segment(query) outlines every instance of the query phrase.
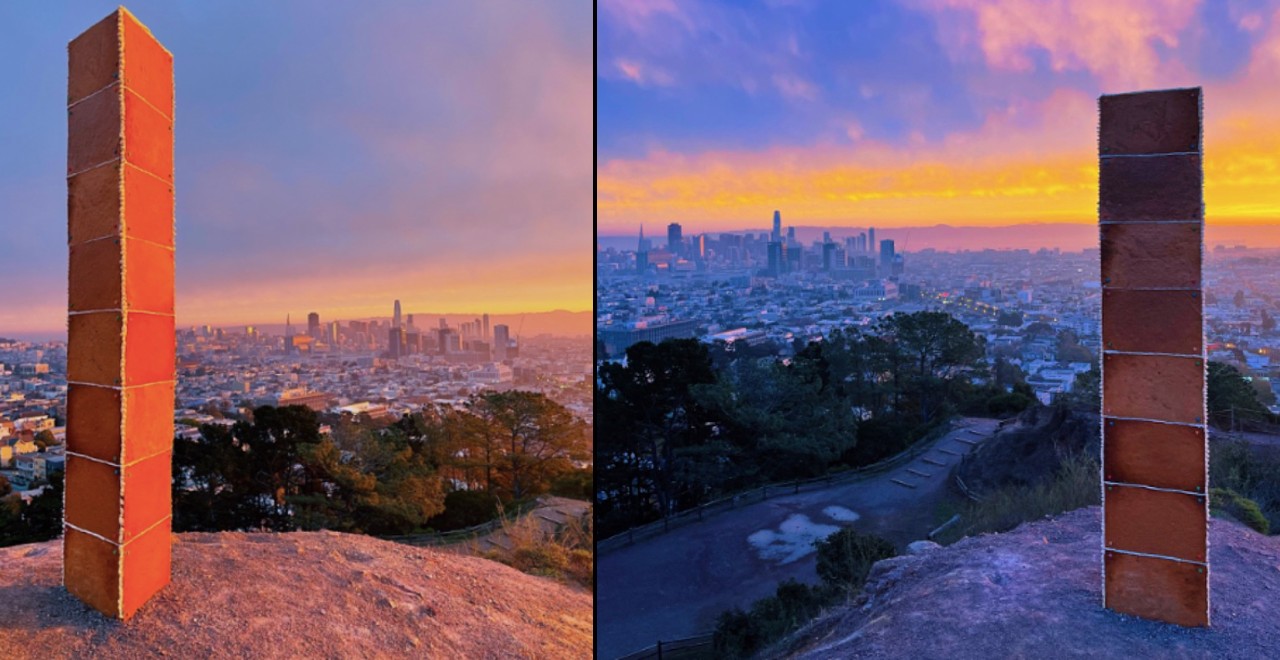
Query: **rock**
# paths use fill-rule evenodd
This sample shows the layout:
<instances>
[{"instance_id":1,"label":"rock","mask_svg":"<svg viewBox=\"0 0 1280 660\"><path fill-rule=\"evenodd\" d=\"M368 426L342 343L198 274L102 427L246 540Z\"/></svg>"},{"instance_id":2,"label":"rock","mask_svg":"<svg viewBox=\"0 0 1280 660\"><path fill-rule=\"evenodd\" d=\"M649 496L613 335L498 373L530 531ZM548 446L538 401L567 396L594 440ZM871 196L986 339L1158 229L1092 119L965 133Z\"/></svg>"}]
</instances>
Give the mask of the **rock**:
<instances>
[{"instance_id":1,"label":"rock","mask_svg":"<svg viewBox=\"0 0 1280 660\"><path fill-rule=\"evenodd\" d=\"M1236 523L1215 519L1210 522L1211 630L1190 629L1119 614L1101 607L1100 507L1090 507L1024 525L1010 532L967 538L953 545L875 563L862 592L845 605L832 610L765 653L767 657L829 658L1146 657L1216 658L1272 658L1280 644L1280 630L1274 624L1274 593L1267 583L1280 560L1280 537L1266 537Z\"/></svg>"},{"instance_id":2,"label":"rock","mask_svg":"<svg viewBox=\"0 0 1280 660\"><path fill-rule=\"evenodd\" d=\"M107 619L80 603L61 586L62 541L0 548L0 657L6 660L84 658L151 658L161 649L174 657L263 658L326 657L395 657L388 649L416 648L408 657L591 658L594 623L591 592L519 572L504 565L451 552L408 546L365 536L327 532L180 534L173 548L172 581L124 625ZM519 613L471 603L478 592L489 602L518 604ZM433 579L422 574L422 560L431 562Z\"/></svg>"},{"instance_id":3,"label":"rock","mask_svg":"<svg viewBox=\"0 0 1280 660\"><path fill-rule=\"evenodd\" d=\"M912 555L923 554L941 547L940 545L934 542L926 540L920 540L910 543L907 547L907 552Z\"/></svg>"}]
</instances>

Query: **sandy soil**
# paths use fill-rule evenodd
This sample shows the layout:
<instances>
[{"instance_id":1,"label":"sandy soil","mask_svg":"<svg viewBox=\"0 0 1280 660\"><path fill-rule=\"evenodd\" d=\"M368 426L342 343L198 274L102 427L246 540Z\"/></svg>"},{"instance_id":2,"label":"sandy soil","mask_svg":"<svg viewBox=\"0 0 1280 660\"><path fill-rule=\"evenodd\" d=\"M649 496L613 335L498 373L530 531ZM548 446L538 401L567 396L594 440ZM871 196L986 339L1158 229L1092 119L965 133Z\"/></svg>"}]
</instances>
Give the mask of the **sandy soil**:
<instances>
[{"instance_id":1,"label":"sandy soil","mask_svg":"<svg viewBox=\"0 0 1280 660\"><path fill-rule=\"evenodd\" d=\"M173 582L125 624L109 620L88 609L61 587L62 541L0 548L0 656L7 659L200 657L221 658L591 658L593 615L591 593L518 572L499 563L354 535L322 532L280 534L258 533L184 534L174 535Z\"/></svg>"},{"instance_id":2,"label":"sandy soil","mask_svg":"<svg viewBox=\"0 0 1280 660\"><path fill-rule=\"evenodd\" d=\"M1210 596L1212 628L1189 629L1123 615L1104 609L1101 602L1100 507L1089 507L1048 520L1023 525L1009 533L968 538L948 548L877 562L861 596L798 632L774 654L816 658L1275 658L1280 647L1280 537L1266 537L1234 522L1212 519L1210 529Z\"/></svg>"}]
</instances>

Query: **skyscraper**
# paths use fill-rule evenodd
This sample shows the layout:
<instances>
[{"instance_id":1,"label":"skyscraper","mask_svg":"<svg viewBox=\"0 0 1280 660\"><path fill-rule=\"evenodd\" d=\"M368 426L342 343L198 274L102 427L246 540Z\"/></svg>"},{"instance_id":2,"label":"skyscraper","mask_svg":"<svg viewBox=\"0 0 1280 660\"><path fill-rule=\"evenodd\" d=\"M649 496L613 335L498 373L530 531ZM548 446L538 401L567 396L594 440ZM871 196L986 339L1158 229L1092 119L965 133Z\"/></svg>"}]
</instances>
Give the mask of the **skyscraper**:
<instances>
[{"instance_id":1,"label":"skyscraper","mask_svg":"<svg viewBox=\"0 0 1280 660\"><path fill-rule=\"evenodd\" d=\"M894 256L895 243L892 239L887 239L880 242L880 264L882 275L889 275L893 274Z\"/></svg>"},{"instance_id":2,"label":"skyscraper","mask_svg":"<svg viewBox=\"0 0 1280 660\"><path fill-rule=\"evenodd\" d=\"M795 227L788 227L787 234L787 243L792 245L796 243Z\"/></svg>"},{"instance_id":3,"label":"skyscraper","mask_svg":"<svg viewBox=\"0 0 1280 660\"><path fill-rule=\"evenodd\" d=\"M778 241L772 241L767 244L767 267L771 274L776 276L782 273L783 269L783 263L782 244Z\"/></svg>"},{"instance_id":4,"label":"skyscraper","mask_svg":"<svg viewBox=\"0 0 1280 660\"><path fill-rule=\"evenodd\" d=\"M493 327L494 336L493 349L494 360L501 361L506 360L509 343L509 329L507 325L503 324L498 324Z\"/></svg>"},{"instance_id":5,"label":"skyscraper","mask_svg":"<svg viewBox=\"0 0 1280 660\"><path fill-rule=\"evenodd\" d=\"M406 318L407 326L411 330L415 328L414 321L414 314L408 314Z\"/></svg>"},{"instance_id":6,"label":"skyscraper","mask_svg":"<svg viewBox=\"0 0 1280 660\"><path fill-rule=\"evenodd\" d=\"M388 330L389 334L389 351L391 359L397 359L406 354L405 347L405 330L397 324Z\"/></svg>"},{"instance_id":7,"label":"skyscraper","mask_svg":"<svg viewBox=\"0 0 1280 660\"><path fill-rule=\"evenodd\" d=\"M308 313L308 333L312 338L321 339L320 328L320 323L319 314L315 312Z\"/></svg>"},{"instance_id":8,"label":"skyscraper","mask_svg":"<svg viewBox=\"0 0 1280 660\"><path fill-rule=\"evenodd\" d=\"M867 249L868 252L875 252L877 244L875 237L875 231L874 227L869 227L867 234L868 238L868 242Z\"/></svg>"},{"instance_id":9,"label":"skyscraper","mask_svg":"<svg viewBox=\"0 0 1280 660\"><path fill-rule=\"evenodd\" d=\"M483 317L483 338L486 342L490 340L490 317L486 312Z\"/></svg>"},{"instance_id":10,"label":"skyscraper","mask_svg":"<svg viewBox=\"0 0 1280 660\"><path fill-rule=\"evenodd\" d=\"M644 274L648 268L648 245L644 237L643 230L643 225L641 225L637 247L636 258L636 269L638 274Z\"/></svg>"},{"instance_id":11,"label":"skyscraper","mask_svg":"<svg viewBox=\"0 0 1280 660\"><path fill-rule=\"evenodd\" d=\"M398 299L394 303L394 312L393 327L397 328L401 328L401 305Z\"/></svg>"},{"instance_id":12,"label":"skyscraper","mask_svg":"<svg viewBox=\"0 0 1280 660\"><path fill-rule=\"evenodd\" d=\"M682 254L682 226L678 223L671 223L668 227L668 250L673 253L678 255Z\"/></svg>"},{"instance_id":13,"label":"skyscraper","mask_svg":"<svg viewBox=\"0 0 1280 660\"><path fill-rule=\"evenodd\" d=\"M337 321L333 321L328 324L327 340L330 345L335 346L339 345L339 324Z\"/></svg>"},{"instance_id":14,"label":"skyscraper","mask_svg":"<svg viewBox=\"0 0 1280 660\"><path fill-rule=\"evenodd\" d=\"M776 242L780 242L782 237L781 228L781 218L779 210L775 210L773 217L773 225L771 237L771 241Z\"/></svg>"}]
</instances>

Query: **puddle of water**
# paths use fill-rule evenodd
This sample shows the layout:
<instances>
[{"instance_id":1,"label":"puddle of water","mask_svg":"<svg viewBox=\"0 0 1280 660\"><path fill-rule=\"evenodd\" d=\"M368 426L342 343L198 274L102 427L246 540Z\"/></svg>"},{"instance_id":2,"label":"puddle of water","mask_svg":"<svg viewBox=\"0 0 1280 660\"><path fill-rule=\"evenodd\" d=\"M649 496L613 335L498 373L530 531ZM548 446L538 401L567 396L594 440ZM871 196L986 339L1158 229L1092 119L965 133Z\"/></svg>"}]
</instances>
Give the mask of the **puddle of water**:
<instances>
[{"instance_id":1,"label":"puddle of water","mask_svg":"<svg viewBox=\"0 0 1280 660\"><path fill-rule=\"evenodd\" d=\"M835 521L847 523L855 522L861 518L859 514L847 508L833 505L823 509L823 513L828 517Z\"/></svg>"},{"instance_id":2,"label":"puddle of water","mask_svg":"<svg viewBox=\"0 0 1280 660\"><path fill-rule=\"evenodd\" d=\"M813 522L806 514L792 514L776 530L770 529L759 530L748 537L748 541L756 550L760 558L767 561L775 561L780 564L788 564L798 560L815 551L814 542L839 531L840 527Z\"/></svg>"}]
</instances>

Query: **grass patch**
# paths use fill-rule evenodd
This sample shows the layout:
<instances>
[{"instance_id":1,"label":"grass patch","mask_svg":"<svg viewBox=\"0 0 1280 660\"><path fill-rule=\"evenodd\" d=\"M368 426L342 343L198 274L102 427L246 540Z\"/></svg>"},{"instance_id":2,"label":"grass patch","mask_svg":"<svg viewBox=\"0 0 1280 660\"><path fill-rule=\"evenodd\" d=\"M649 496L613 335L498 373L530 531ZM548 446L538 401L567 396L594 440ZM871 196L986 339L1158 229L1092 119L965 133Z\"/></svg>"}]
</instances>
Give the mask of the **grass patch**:
<instances>
[{"instance_id":1,"label":"grass patch","mask_svg":"<svg viewBox=\"0 0 1280 660\"><path fill-rule=\"evenodd\" d=\"M1264 535L1268 535L1270 530L1270 523L1256 502L1231 490L1223 488L1212 488L1211 493L1211 512L1216 514L1223 513Z\"/></svg>"},{"instance_id":2,"label":"grass patch","mask_svg":"<svg viewBox=\"0 0 1280 660\"><path fill-rule=\"evenodd\" d=\"M933 540L944 545L951 544L966 536L1008 531L1026 522L1100 503L1099 465L1095 458L1081 454L1077 454L1065 458L1053 478L1034 486L1014 486L1001 489L989 494L980 502L962 505L960 523L942 532Z\"/></svg>"},{"instance_id":3,"label":"grass patch","mask_svg":"<svg viewBox=\"0 0 1280 660\"><path fill-rule=\"evenodd\" d=\"M522 572L594 589L594 542L592 512L589 508L581 519L571 519L554 531L546 529L531 515L503 523L502 532L511 547L494 549L478 554L484 558L504 563Z\"/></svg>"}]
</instances>

